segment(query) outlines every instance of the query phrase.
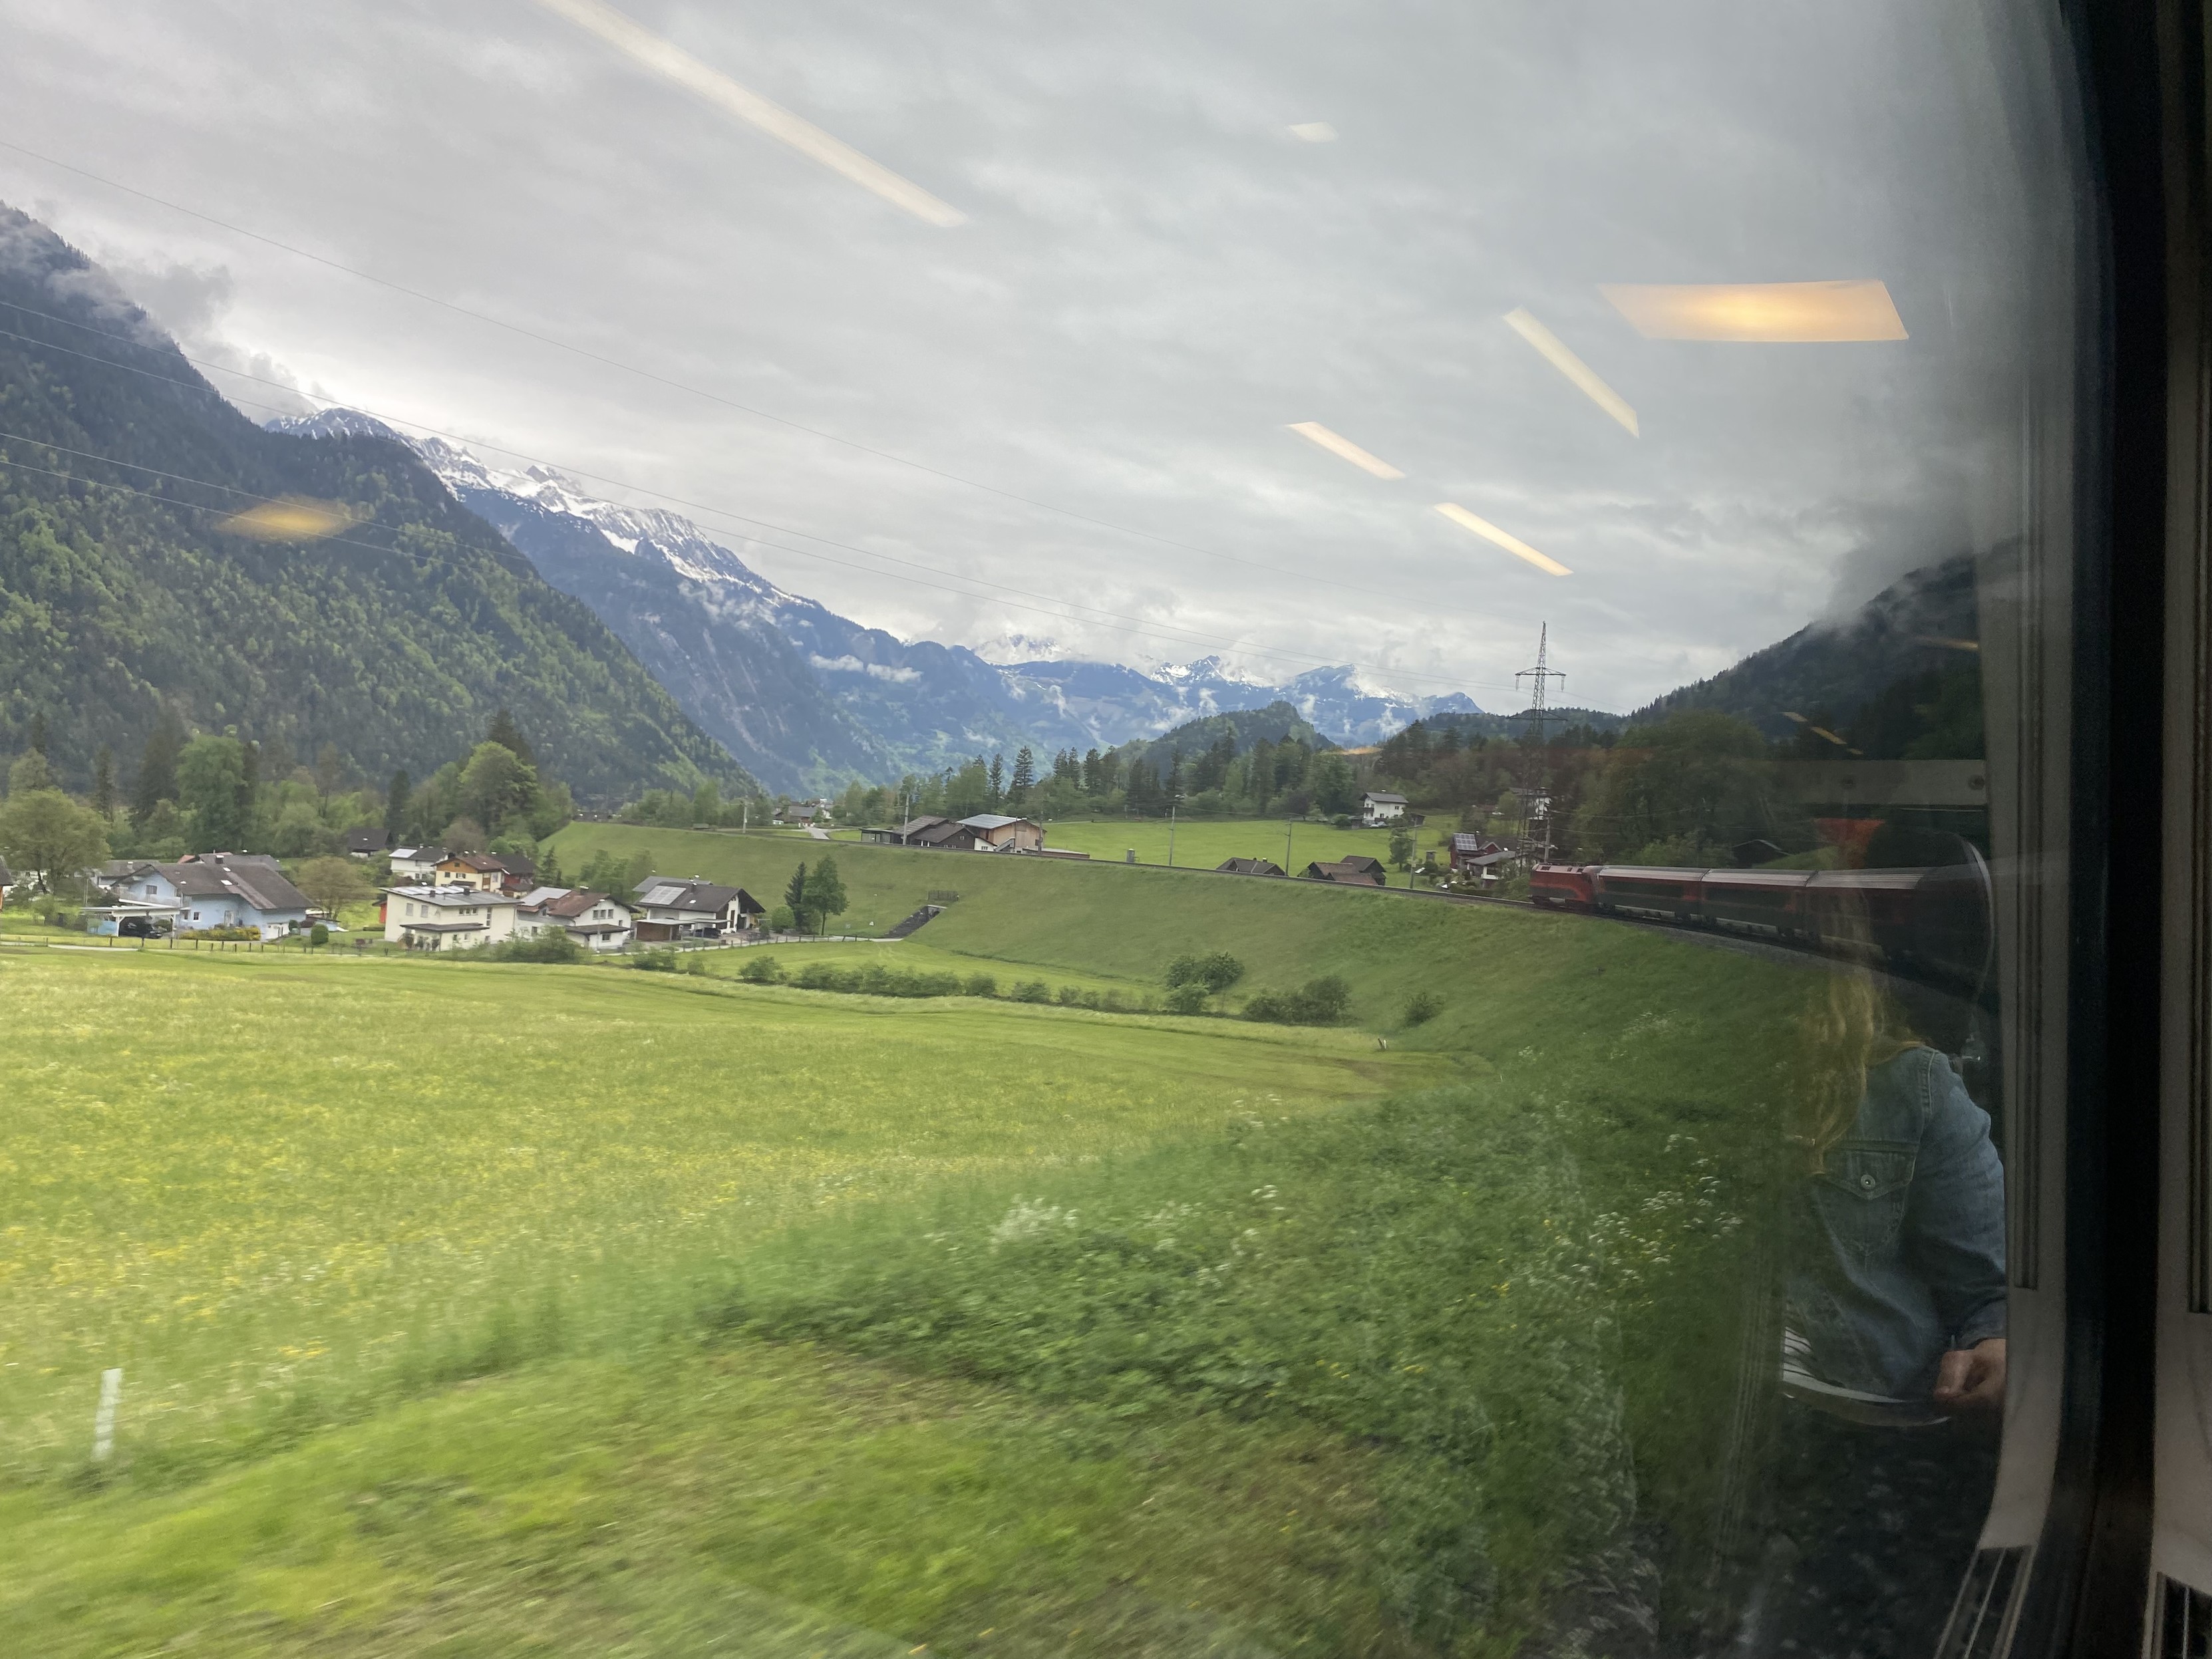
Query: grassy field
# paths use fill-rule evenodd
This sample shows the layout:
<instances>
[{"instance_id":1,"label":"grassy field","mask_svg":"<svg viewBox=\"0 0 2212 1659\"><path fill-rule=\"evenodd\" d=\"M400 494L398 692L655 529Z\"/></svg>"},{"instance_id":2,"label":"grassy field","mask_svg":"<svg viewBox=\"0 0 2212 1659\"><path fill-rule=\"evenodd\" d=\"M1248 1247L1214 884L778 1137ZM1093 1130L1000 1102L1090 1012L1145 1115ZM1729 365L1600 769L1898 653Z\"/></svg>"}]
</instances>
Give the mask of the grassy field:
<instances>
[{"instance_id":1,"label":"grassy field","mask_svg":"<svg viewBox=\"0 0 2212 1659\"><path fill-rule=\"evenodd\" d=\"M185 1642L224 1653L550 1652L1502 1654L1533 1637L1565 1651L1576 1587L1705 1558L1725 1468L1716 1442L1732 1382L1741 1218L1756 1208L1771 1066L1806 975L1655 933L1492 907L1194 874L841 847L848 887L895 915L944 884L963 896L912 941L769 947L794 965L825 957L1141 992L1179 949L1236 951L1259 987L1337 971L1355 984L1354 1024L1323 1030L951 999L901 1002L730 982L749 951L710 953L706 979L586 966L18 951L0 957L0 1161L10 1198L0 1230L0 1620L40 1654L138 1652ZM582 825L563 834L564 865L594 842L754 888L780 882L791 842ZM118 1459L95 1473L85 1459L99 1370L126 1373ZM1401 1010L1413 989L1439 990L1444 1012L1407 1030Z\"/></svg>"},{"instance_id":2,"label":"grassy field","mask_svg":"<svg viewBox=\"0 0 2212 1659\"><path fill-rule=\"evenodd\" d=\"M1387 860L1390 832L1385 830L1339 829L1319 822L1287 824L1282 820L1184 820L1171 828L1165 821L1148 820L1055 821L1047 826L1047 846L1090 854L1094 860L1119 862L1133 848L1139 864L1174 865L1178 867L1211 870L1231 857L1264 858L1297 874L1310 862L1360 854ZM1439 823L1420 827L1416 840L1422 849L1439 846L1451 826ZM1285 866L1286 828L1291 863Z\"/></svg>"}]
</instances>

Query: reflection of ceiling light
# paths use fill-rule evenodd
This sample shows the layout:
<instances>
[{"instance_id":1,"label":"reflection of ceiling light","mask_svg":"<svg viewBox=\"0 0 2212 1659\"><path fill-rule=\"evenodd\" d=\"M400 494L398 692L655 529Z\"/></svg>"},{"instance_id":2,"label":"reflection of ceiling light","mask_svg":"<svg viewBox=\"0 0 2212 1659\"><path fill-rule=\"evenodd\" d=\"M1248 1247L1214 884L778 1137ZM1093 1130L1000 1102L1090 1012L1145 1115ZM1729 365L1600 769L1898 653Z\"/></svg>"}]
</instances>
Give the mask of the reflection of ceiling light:
<instances>
[{"instance_id":1,"label":"reflection of ceiling light","mask_svg":"<svg viewBox=\"0 0 2212 1659\"><path fill-rule=\"evenodd\" d=\"M1310 122L1291 125L1288 130L1294 136L1306 142L1316 143L1323 143L1335 142L1339 135L1333 125L1326 122Z\"/></svg>"},{"instance_id":2,"label":"reflection of ceiling light","mask_svg":"<svg viewBox=\"0 0 2212 1659\"><path fill-rule=\"evenodd\" d=\"M947 228L964 223L967 216L791 112L755 93L642 27L602 0L538 0L541 4L623 52L635 62L930 224Z\"/></svg>"},{"instance_id":3,"label":"reflection of ceiling light","mask_svg":"<svg viewBox=\"0 0 2212 1659\"><path fill-rule=\"evenodd\" d=\"M1452 521L1469 530L1549 574L1562 576L1572 574L1571 570L1500 528L1455 503L1437 503L1434 510Z\"/></svg>"},{"instance_id":4,"label":"reflection of ceiling light","mask_svg":"<svg viewBox=\"0 0 2212 1659\"><path fill-rule=\"evenodd\" d=\"M1784 717L1798 724L1802 725L1808 724L1807 717L1796 712L1783 710Z\"/></svg>"},{"instance_id":5,"label":"reflection of ceiling light","mask_svg":"<svg viewBox=\"0 0 2212 1659\"><path fill-rule=\"evenodd\" d=\"M1288 428L1316 445L1378 477L1393 480L1403 478L1406 475L1400 470L1317 422L1305 422L1291 424Z\"/></svg>"},{"instance_id":6,"label":"reflection of ceiling light","mask_svg":"<svg viewBox=\"0 0 2212 1659\"><path fill-rule=\"evenodd\" d=\"M1649 338L1761 343L1801 343L1905 340L1908 336L1885 284L1869 279L1756 284L1643 285L1601 284L1601 291L1632 325Z\"/></svg>"},{"instance_id":7,"label":"reflection of ceiling light","mask_svg":"<svg viewBox=\"0 0 2212 1659\"><path fill-rule=\"evenodd\" d=\"M350 526L360 514L346 503L289 496L255 506L222 520L217 527L225 532L271 541L311 541L333 535Z\"/></svg>"},{"instance_id":8,"label":"reflection of ceiling light","mask_svg":"<svg viewBox=\"0 0 2212 1659\"><path fill-rule=\"evenodd\" d=\"M1638 416L1632 408L1571 349L1525 308L1516 308L1503 319L1565 377L1632 434L1640 435Z\"/></svg>"},{"instance_id":9,"label":"reflection of ceiling light","mask_svg":"<svg viewBox=\"0 0 2212 1659\"><path fill-rule=\"evenodd\" d=\"M1979 641L1970 639L1929 635L1919 635L1917 641L1926 645L1975 653L1979 651Z\"/></svg>"}]
</instances>

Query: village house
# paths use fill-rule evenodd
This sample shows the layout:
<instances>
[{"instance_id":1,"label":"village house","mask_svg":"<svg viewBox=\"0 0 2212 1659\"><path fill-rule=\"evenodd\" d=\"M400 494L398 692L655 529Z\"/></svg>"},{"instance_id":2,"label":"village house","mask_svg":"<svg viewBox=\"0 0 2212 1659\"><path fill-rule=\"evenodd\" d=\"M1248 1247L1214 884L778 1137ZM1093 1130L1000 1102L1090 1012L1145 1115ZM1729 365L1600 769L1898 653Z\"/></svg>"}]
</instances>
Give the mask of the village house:
<instances>
[{"instance_id":1,"label":"village house","mask_svg":"<svg viewBox=\"0 0 2212 1659\"><path fill-rule=\"evenodd\" d=\"M985 813L958 821L974 837L973 850L982 852L1037 852L1043 848L1043 832L1040 825L1026 818Z\"/></svg>"},{"instance_id":2,"label":"village house","mask_svg":"<svg viewBox=\"0 0 2212 1659\"><path fill-rule=\"evenodd\" d=\"M683 878L648 876L635 890L634 933L640 942L662 943L696 939L710 939L753 929L767 912L745 890L714 884L699 878Z\"/></svg>"},{"instance_id":3,"label":"village house","mask_svg":"<svg viewBox=\"0 0 2212 1659\"><path fill-rule=\"evenodd\" d=\"M595 951L617 951L629 943L634 929L634 915L630 906L607 895L588 890L573 890L550 886L536 888L520 899L514 928L518 938L534 938L552 931L562 931L583 947Z\"/></svg>"},{"instance_id":4,"label":"village house","mask_svg":"<svg viewBox=\"0 0 2212 1659\"><path fill-rule=\"evenodd\" d=\"M511 896L465 884L441 885L398 886L385 890L382 910L385 940L413 950L438 951L476 948L513 938L520 902Z\"/></svg>"},{"instance_id":5,"label":"village house","mask_svg":"<svg viewBox=\"0 0 2212 1659\"><path fill-rule=\"evenodd\" d=\"M159 866L161 879L175 895L172 927L178 934L217 927L252 927L265 939L278 938L306 925L309 906L306 896L283 875L276 860L270 856L216 853Z\"/></svg>"},{"instance_id":6,"label":"village house","mask_svg":"<svg viewBox=\"0 0 2212 1659\"><path fill-rule=\"evenodd\" d=\"M1407 815L1408 803L1403 794L1382 791L1368 791L1362 796L1361 821L1368 827L1376 827L1401 821Z\"/></svg>"},{"instance_id":7,"label":"village house","mask_svg":"<svg viewBox=\"0 0 2212 1659\"><path fill-rule=\"evenodd\" d=\"M1502 866L1515 858L1516 854L1492 838L1469 832L1455 832L1450 836L1449 862L1450 870L1455 875L1492 884L1500 878Z\"/></svg>"},{"instance_id":8,"label":"village house","mask_svg":"<svg viewBox=\"0 0 2212 1659\"><path fill-rule=\"evenodd\" d=\"M447 854L446 848L433 846L408 846L392 848L391 855L391 870L396 880L420 884L431 882Z\"/></svg>"},{"instance_id":9,"label":"village house","mask_svg":"<svg viewBox=\"0 0 2212 1659\"><path fill-rule=\"evenodd\" d=\"M434 867L431 885L470 885L486 891L503 890L508 873L501 860L490 855L474 853L453 853L439 861Z\"/></svg>"},{"instance_id":10,"label":"village house","mask_svg":"<svg viewBox=\"0 0 2212 1659\"><path fill-rule=\"evenodd\" d=\"M380 825L361 825L346 831L344 843L346 854L354 859L367 860L387 849L387 834Z\"/></svg>"},{"instance_id":11,"label":"village house","mask_svg":"<svg viewBox=\"0 0 2212 1659\"><path fill-rule=\"evenodd\" d=\"M1248 875L1279 877L1285 873L1279 866L1267 860L1254 858L1232 858L1216 866L1217 872Z\"/></svg>"}]
</instances>

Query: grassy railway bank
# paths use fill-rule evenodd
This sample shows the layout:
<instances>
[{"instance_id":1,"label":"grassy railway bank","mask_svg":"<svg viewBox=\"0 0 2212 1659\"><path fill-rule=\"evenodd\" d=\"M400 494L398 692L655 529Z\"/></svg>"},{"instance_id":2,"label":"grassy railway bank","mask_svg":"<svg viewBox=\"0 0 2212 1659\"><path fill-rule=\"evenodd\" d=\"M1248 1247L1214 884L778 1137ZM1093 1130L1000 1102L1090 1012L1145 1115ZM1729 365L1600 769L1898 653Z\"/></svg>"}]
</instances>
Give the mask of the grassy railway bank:
<instances>
[{"instance_id":1,"label":"grassy railway bank","mask_svg":"<svg viewBox=\"0 0 2212 1659\"><path fill-rule=\"evenodd\" d=\"M726 951L704 978L517 963L45 951L0 954L0 1005L20 1038L0 1053L0 1154L17 1183L0 1284L0 1545L23 1565L0 1587L0 1617L51 1654L143 1651L186 1638L234 1654L434 1650L466 1628L508 1650L689 1651L732 1632L753 1653L1504 1652L1552 1638L1561 1592L1650 1555L1701 1559L1725 1462L1710 1405L1732 1388L1732 1281L1761 1176L1768 1089L1802 971L1508 906L1409 905L1318 885L838 845L854 902L902 916L933 886L963 895L913 940L769 947L792 963L857 957L1136 991L1182 951L1231 951L1261 988L1337 972L1355 987L1347 1024L1314 1029L946 998L910 1002L743 983ZM581 824L564 833L563 864L596 846L753 888L780 888L805 842ZM84 1461L98 1371L127 1376L116 1462ZM1443 1012L1410 1031L1397 1018L1412 990L1443 988Z\"/></svg>"}]
</instances>

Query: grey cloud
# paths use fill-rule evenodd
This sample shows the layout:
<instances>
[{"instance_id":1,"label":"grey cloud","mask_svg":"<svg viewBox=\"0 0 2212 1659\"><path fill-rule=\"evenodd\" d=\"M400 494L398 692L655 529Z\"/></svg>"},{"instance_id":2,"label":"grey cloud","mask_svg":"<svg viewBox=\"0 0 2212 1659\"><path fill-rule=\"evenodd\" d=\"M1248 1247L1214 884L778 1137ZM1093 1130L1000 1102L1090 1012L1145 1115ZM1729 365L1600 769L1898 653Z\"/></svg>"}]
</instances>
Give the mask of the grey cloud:
<instances>
[{"instance_id":1,"label":"grey cloud","mask_svg":"<svg viewBox=\"0 0 2212 1659\"><path fill-rule=\"evenodd\" d=\"M134 291L210 357L285 363L349 401L787 526L775 532L698 511L776 581L895 631L979 642L1018 633L1130 661L1206 653L986 594L954 595L788 532L807 532L975 576L1284 653L1269 671L1336 660L1457 683L1495 707L1546 621L1579 698L1626 707L1776 639L1918 560L2005 536L2023 270L2039 254L2002 181L2021 165L1946 9L1895 0L1844 8L1268 3L1083 9L827 0L805 8L623 0L631 15L969 213L957 232L924 227L639 70L527 0L291 8L220 0L185 11L142 0L0 0L16 50L0 73L20 132L82 166L685 383L1081 514L1264 564L1269 572L1085 524L870 457L427 307L0 152L0 195L58 198L64 232L125 258ZM1770 280L1875 275L1889 281L1914 337L1905 346L1717 347L1643 340L1596 294L1603 281ZM1639 410L1642 441L1621 432L1498 320L1525 304ZM1435 516L1440 500L1462 501L1576 569L1546 578ZM1309 418L1337 428L1413 475L1383 484L1283 432ZM1338 143L1300 144L1286 125L1332 122Z\"/></svg>"}]
</instances>

